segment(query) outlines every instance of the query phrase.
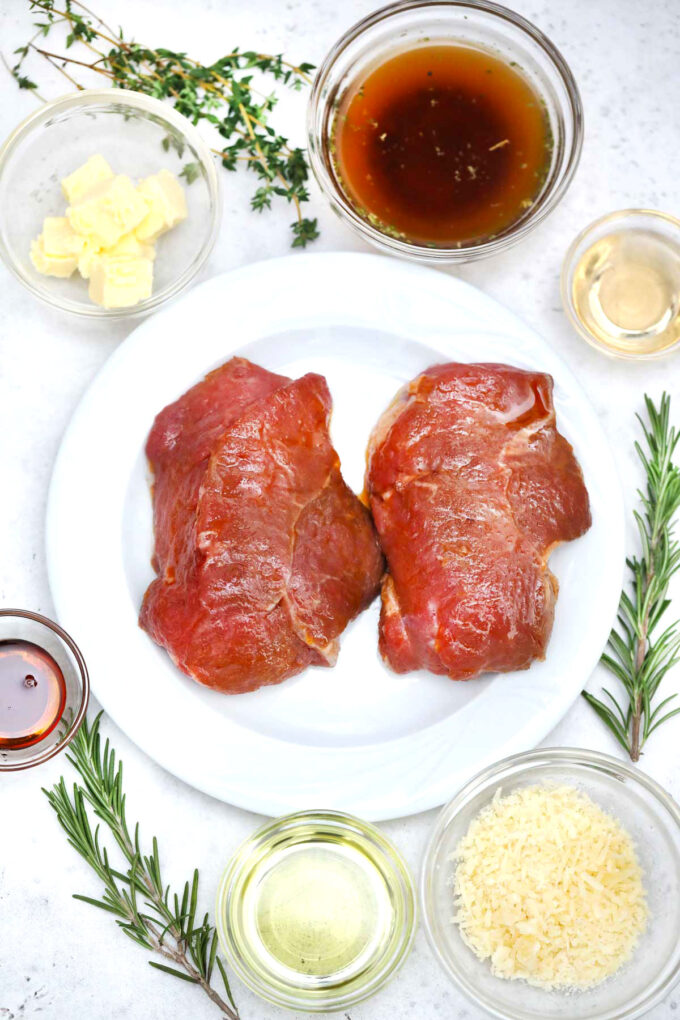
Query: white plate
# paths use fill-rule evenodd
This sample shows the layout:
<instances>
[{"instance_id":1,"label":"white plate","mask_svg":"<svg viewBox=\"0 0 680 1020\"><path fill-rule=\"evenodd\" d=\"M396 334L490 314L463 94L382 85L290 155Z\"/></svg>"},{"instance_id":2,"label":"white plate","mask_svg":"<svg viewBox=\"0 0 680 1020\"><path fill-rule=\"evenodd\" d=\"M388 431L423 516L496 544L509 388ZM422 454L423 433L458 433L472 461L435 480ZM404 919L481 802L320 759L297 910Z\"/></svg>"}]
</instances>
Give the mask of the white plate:
<instances>
[{"instance_id":1,"label":"white plate","mask_svg":"<svg viewBox=\"0 0 680 1020\"><path fill-rule=\"evenodd\" d=\"M340 808L374 820L417 812L446 801L470 775L495 760L537 744L568 710L597 662L615 613L624 566L622 500L612 457L595 414L569 370L533 331L478 290L439 272L372 254L333 253L296 255L251 265L208 281L136 328L107 362L80 403L61 445L50 489L47 528L48 570L59 619L83 648L97 698L121 728L156 761L187 782L223 800L270 815L311 807ZM550 561L561 588L547 660L526 671L459 684L421 672L398 677L382 665L377 650L378 601L346 630L335 669L314 668L276 687L230 697L203 688L178 673L166 654L137 627L137 613L151 573L151 507L143 447L155 414L205 374L237 352L273 371L298 376L313 369L326 375L335 401L332 433L348 484L360 491L369 430L399 386L435 361L502 361L553 374L559 427L573 444L583 468L592 503L594 525L584 538L559 548Z\"/></svg>"}]
</instances>

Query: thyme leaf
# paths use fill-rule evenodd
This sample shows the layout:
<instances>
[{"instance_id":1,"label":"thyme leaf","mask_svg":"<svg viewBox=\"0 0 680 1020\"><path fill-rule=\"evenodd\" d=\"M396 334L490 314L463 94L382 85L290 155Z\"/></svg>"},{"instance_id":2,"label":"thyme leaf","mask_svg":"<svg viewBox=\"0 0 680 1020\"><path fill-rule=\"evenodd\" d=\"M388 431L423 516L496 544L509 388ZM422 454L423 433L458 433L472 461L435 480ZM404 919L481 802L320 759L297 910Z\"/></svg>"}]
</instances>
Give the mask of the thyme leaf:
<instances>
[{"instance_id":1,"label":"thyme leaf","mask_svg":"<svg viewBox=\"0 0 680 1020\"><path fill-rule=\"evenodd\" d=\"M200 175L200 164L196 162L190 162L185 164L179 176L185 178L188 185L192 184Z\"/></svg>"},{"instance_id":2,"label":"thyme leaf","mask_svg":"<svg viewBox=\"0 0 680 1020\"><path fill-rule=\"evenodd\" d=\"M276 196L295 206L296 219L292 226L292 247L304 247L318 236L317 221L303 215L303 206L309 199L307 188L309 165L305 150L290 145L288 139L276 131L269 118L277 102L277 93L265 94L258 92L253 81L255 72L297 92L309 83L314 66L305 62L295 65L280 56L235 48L209 65L200 63L183 52L137 43L122 30L113 29L78 0L29 0L29 10L43 19L32 24L36 31L26 44L14 50L19 60L9 69L19 87L37 92L38 84L25 73L24 65L31 55L39 55L77 89L83 88L79 77L85 70L106 78L111 86L138 91L170 103L194 124L204 123L215 130L220 145L212 150L226 170L232 171L243 165L259 179L251 204L254 210L270 209ZM65 33L62 52L46 49L44 41L59 29ZM168 137L162 141L166 152L172 145L181 157L178 140ZM192 172L186 166L182 174L190 184Z\"/></svg>"}]
</instances>

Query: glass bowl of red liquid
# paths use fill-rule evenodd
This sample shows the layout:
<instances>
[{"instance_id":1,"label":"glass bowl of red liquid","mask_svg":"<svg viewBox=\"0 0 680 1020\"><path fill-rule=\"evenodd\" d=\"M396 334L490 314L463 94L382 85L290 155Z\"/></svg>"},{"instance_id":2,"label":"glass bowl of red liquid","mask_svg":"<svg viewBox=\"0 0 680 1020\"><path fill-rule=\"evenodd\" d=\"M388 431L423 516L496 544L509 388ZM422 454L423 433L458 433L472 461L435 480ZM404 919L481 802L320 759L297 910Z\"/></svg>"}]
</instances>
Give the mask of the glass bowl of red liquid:
<instances>
[{"instance_id":1,"label":"glass bowl of red liquid","mask_svg":"<svg viewBox=\"0 0 680 1020\"><path fill-rule=\"evenodd\" d=\"M18 609L0 609L0 771L22 770L43 763L67 746L75 735L85 715L89 697L89 679L86 664L76 643L58 624L37 613Z\"/></svg>"},{"instance_id":2,"label":"glass bowl of red liquid","mask_svg":"<svg viewBox=\"0 0 680 1020\"><path fill-rule=\"evenodd\" d=\"M583 136L583 113L578 88L568 65L553 43L534 25L511 10L489 0L400 0L372 13L348 30L330 51L319 68L310 97L308 112L308 139L311 166L319 186L335 212L365 240L384 251L416 260L441 264L474 260L504 251L541 223L563 197L579 162Z\"/></svg>"}]
</instances>

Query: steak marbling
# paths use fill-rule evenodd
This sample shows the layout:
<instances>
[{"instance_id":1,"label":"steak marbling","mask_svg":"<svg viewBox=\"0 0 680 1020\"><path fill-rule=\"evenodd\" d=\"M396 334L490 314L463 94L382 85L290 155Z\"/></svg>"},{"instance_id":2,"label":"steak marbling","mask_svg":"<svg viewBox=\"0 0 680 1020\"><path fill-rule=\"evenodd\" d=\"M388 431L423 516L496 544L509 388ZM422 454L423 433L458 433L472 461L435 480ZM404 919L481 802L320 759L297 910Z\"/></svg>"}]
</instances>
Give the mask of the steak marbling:
<instances>
[{"instance_id":1,"label":"steak marbling","mask_svg":"<svg viewBox=\"0 0 680 1020\"><path fill-rule=\"evenodd\" d=\"M433 366L405 387L379 421L369 444L366 489L389 569L382 588L380 647L383 657L397 673L422 668L457 679L470 678L484 672L522 670L544 655L551 631L558 584L546 564L553 546L584 534L591 522L587 491L571 446L556 430L551 377L498 364L451 364Z\"/></svg>"},{"instance_id":2,"label":"steak marbling","mask_svg":"<svg viewBox=\"0 0 680 1020\"><path fill-rule=\"evenodd\" d=\"M312 373L292 382L237 357L208 376L158 415L147 442L147 453L154 475L155 578L146 593L140 616L141 626L167 650L180 669L201 683L232 694L279 682L311 665L334 665L340 632L377 594L384 563L368 511L346 485L327 430L332 403L324 378Z\"/></svg>"}]
</instances>

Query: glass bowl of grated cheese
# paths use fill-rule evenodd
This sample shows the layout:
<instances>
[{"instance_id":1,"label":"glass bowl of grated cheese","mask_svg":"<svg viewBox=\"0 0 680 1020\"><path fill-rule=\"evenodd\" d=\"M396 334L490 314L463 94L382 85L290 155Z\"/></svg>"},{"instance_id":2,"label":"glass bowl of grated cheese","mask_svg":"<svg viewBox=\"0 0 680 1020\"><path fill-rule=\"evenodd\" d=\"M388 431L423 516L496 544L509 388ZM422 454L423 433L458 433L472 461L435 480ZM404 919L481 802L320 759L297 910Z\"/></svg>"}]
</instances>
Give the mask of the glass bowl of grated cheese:
<instances>
[{"instance_id":1,"label":"glass bowl of grated cheese","mask_svg":"<svg viewBox=\"0 0 680 1020\"><path fill-rule=\"evenodd\" d=\"M634 767L609 756L580 749L541 749L507 758L474 777L442 811L428 845L421 874L421 900L425 930L436 956L450 977L475 1004L504 1020L625 1020L643 1016L666 997L680 976L680 807L656 782Z\"/></svg>"}]
</instances>

